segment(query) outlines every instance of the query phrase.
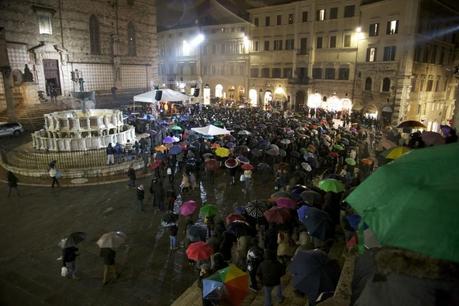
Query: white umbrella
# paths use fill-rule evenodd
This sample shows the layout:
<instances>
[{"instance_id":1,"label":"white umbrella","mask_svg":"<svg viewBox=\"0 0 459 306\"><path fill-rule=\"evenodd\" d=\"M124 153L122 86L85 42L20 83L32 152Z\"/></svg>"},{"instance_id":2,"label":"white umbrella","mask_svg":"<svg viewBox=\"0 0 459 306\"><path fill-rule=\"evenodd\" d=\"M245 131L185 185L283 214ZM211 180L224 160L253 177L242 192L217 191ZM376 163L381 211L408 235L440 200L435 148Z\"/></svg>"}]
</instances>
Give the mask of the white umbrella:
<instances>
[{"instance_id":1,"label":"white umbrella","mask_svg":"<svg viewBox=\"0 0 459 306\"><path fill-rule=\"evenodd\" d=\"M228 135L230 134L230 131L223 128L220 128L213 125L209 125L205 127L193 128L191 130L202 135L209 136Z\"/></svg>"},{"instance_id":2,"label":"white umbrella","mask_svg":"<svg viewBox=\"0 0 459 306\"><path fill-rule=\"evenodd\" d=\"M162 97L160 101L171 101L175 102L182 101L187 101L191 98L190 97L180 92L169 89L158 89L163 92L162 93ZM153 103L157 102L155 98L157 90L147 92L134 96L133 100L136 102Z\"/></svg>"},{"instance_id":3,"label":"white umbrella","mask_svg":"<svg viewBox=\"0 0 459 306\"><path fill-rule=\"evenodd\" d=\"M116 231L112 232L106 233L101 236L97 242L97 245L101 248L117 248L123 244L126 241L127 237L125 233L119 231Z\"/></svg>"}]
</instances>

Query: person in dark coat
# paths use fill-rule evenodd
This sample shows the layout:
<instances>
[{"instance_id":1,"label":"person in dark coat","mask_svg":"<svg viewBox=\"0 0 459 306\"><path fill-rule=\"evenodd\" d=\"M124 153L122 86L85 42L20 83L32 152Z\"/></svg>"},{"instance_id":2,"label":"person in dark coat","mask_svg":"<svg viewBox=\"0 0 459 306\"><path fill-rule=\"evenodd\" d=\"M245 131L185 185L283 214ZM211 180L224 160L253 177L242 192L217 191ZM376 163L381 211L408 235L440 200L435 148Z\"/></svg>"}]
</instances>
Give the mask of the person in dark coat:
<instances>
[{"instance_id":1,"label":"person in dark coat","mask_svg":"<svg viewBox=\"0 0 459 306\"><path fill-rule=\"evenodd\" d=\"M173 226L169 226L169 230L170 246L170 250L175 250L179 247L177 247L177 242L178 226L175 224L171 225Z\"/></svg>"},{"instance_id":2,"label":"person in dark coat","mask_svg":"<svg viewBox=\"0 0 459 306\"><path fill-rule=\"evenodd\" d=\"M225 261L223 256L221 253L217 252L218 253L213 254L211 258L211 271L213 272L217 272L217 271L225 268L228 267L228 263L226 262Z\"/></svg>"},{"instance_id":3,"label":"person in dark coat","mask_svg":"<svg viewBox=\"0 0 459 306\"><path fill-rule=\"evenodd\" d=\"M277 243L277 235L278 233L276 225L270 222L268 230L266 231L264 245L265 249L271 250L273 251L277 251L278 246Z\"/></svg>"},{"instance_id":4,"label":"person in dark coat","mask_svg":"<svg viewBox=\"0 0 459 306\"><path fill-rule=\"evenodd\" d=\"M116 254L115 250L114 250L110 248L101 248L100 255L103 258L104 262L103 284L104 285L105 285L110 281L118 278L119 276L116 271L115 260Z\"/></svg>"},{"instance_id":5,"label":"person in dark coat","mask_svg":"<svg viewBox=\"0 0 459 306\"><path fill-rule=\"evenodd\" d=\"M250 278L250 287L253 291L257 291L258 290L257 279L257 271L259 266L263 260L264 256L263 251L263 249L258 246L258 241L257 239L253 239L252 244L247 253L247 270L249 274Z\"/></svg>"},{"instance_id":6,"label":"person in dark coat","mask_svg":"<svg viewBox=\"0 0 459 306\"><path fill-rule=\"evenodd\" d=\"M127 175L129 179L128 187L135 187L136 175L135 168L134 170L133 165L130 165L129 169L128 170Z\"/></svg>"},{"instance_id":7,"label":"person in dark coat","mask_svg":"<svg viewBox=\"0 0 459 306\"><path fill-rule=\"evenodd\" d=\"M143 185L139 185L137 188L136 192L137 196L138 207L139 211L144 211L143 205L144 197L144 187Z\"/></svg>"},{"instance_id":8,"label":"person in dark coat","mask_svg":"<svg viewBox=\"0 0 459 306\"><path fill-rule=\"evenodd\" d=\"M65 266L68 270L66 277L74 279L78 279L76 275L76 258L79 254L78 253L78 248L71 246L72 247L67 247L62 250L62 260L63 266Z\"/></svg>"},{"instance_id":9,"label":"person in dark coat","mask_svg":"<svg viewBox=\"0 0 459 306\"><path fill-rule=\"evenodd\" d=\"M156 207L160 210L164 210L164 190L163 185L161 180L155 177L154 176L151 182L150 191L153 197L153 203L152 203L154 208Z\"/></svg>"},{"instance_id":10,"label":"person in dark coat","mask_svg":"<svg viewBox=\"0 0 459 306\"><path fill-rule=\"evenodd\" d=\"M9 189L8 192L8 196L9 198L13 189L15 190L18 196L21 196L19 195L18 186L18 179L14 174L13 172L9 171L8 170L7 177L8 185Z\"/></svg>"},{"instance_id":11,"label":"person in dark coat","mask_svg":"<svg viewBox=\"0 0 459 306\"><path fill-rule=\"evenodd\" d=\"M223 238L222 242L220 246L220 253L222 253L224 260L227 261L231 260L231 257L232 253L231 253L233 245L236 241L236 237L232 234L228 232L225 231L223 234Z\"/></svg>"},{"instance_id":12,"label":"person in dark coat","mask_svg":"<svg viewBox=\"0 0 459 306\"><path fill-rule=\"evenodd\" d=\"M262 282L264 295L264 306L273 306L272 302L271 293L274 288L276 288L276 294L280 305L284 301L284 297L282 292L281 283L281 278L285 273L285 269L283 265L277 260L274 252L270 250L266 250L265 255L265 259L261 263L257 270L257 274Z\"/></svg>"}]
</instances>

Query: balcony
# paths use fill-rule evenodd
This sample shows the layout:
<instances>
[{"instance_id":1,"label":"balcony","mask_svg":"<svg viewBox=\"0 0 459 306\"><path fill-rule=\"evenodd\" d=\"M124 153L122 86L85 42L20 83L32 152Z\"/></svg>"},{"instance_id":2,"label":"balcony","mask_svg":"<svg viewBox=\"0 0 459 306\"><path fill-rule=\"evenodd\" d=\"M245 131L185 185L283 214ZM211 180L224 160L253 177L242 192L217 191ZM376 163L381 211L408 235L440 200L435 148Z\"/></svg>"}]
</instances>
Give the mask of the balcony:
<instances>
[{"instance_id":1,"label":"balcony","mask_svg":"<svg viewBox=\"0 0 459 306\"><path fill-rule=\"evenodd\" d=\"M289 84L293 84L308 85L309 83L309 78L307 77L298 77L296 78L289 78L288 81Z\"/></svg>"}]
</instances>

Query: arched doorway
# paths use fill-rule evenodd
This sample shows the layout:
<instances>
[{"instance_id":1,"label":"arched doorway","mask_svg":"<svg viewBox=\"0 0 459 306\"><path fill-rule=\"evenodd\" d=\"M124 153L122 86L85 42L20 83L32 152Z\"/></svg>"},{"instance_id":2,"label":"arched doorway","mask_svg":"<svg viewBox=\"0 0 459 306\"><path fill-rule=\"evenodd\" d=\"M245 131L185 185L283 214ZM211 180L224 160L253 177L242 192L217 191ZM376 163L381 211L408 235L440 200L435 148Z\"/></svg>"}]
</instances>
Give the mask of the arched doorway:
<instances>
[{"instance_id":1,"label":"arched doorway","mask_svg":"<svg viewBox=\"0 0 459 306\"><path fill-rule=\"evenodd\" d=\"M305 99L305 92L302 90L300 90L296 92L295 99L295 111L299 111L304 107Z\"/></svg>"},{"instance_id":2,"label":"arched doorway","mask_svg":"<svg viewBox=\"0 0 459 306\"><path fill-rule=\"evenodd\" d=\"M217 84L215 88L215 97L220 98L224 97L223 96L223 86L221 84Z\"/></svg>"},{"instance_id":3,"label":"arched doorway","mask_svg":"<svg viewBox=\"0 0 459 306\"><path fill-rule=\"evenodd\" d=\"M258 97L258 93L256 89L250 89L249 92L249 100L250 104L252 107L256 107L257 105Z\"/></svg>"}]
</instances>

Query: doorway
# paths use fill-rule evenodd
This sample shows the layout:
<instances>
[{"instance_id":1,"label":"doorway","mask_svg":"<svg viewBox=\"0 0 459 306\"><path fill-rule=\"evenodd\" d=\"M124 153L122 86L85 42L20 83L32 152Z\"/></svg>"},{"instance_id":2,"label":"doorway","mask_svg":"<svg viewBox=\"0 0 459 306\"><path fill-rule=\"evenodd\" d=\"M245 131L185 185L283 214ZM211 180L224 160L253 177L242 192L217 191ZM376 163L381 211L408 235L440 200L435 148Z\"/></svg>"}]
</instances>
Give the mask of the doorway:
<instances>
[{"instance_id":1,"label":"doorway","mask_svg":"<svg viewBox=\"0 0 459 306\"><path fill-rule=\"evenodd\" d=\"M297 91L295 99L295 111L299 111L304 107L305 99L305 92L302 90L298 90L300 91Z\"/></svg>"},{"instance_id":2,"label":"doorway","mask_svg":"<svg viewBox=\"0 0 459 306\"><path fill-rule=\"evenodd\" d=\"M59 96L62 94L61 91L61 87L59 75L59 67L58 60L48 59L44 59L43 61L44 73L45 77L46 93L49 96Z\"/></svg>"}]
</instances>

